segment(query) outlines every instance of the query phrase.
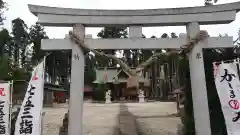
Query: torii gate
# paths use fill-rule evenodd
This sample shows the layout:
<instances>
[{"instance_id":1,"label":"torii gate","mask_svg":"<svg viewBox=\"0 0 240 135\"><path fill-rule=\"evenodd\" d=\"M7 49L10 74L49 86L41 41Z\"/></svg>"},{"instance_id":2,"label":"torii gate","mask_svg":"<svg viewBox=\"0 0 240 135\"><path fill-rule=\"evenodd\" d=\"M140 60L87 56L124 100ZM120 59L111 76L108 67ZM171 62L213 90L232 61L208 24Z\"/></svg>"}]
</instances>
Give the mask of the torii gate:
<instances>
[{"instance_id":1,"label":"torii gate","mask_svg":"<svg viewBox=\"0 0 240 135\"><path fill-rule=\"evenodd\" d=\"M182 8L158 9L136 10L105 10L83 9L58 8L33 5L29 5L29 10L38 17L38 22L45 26L73 27L73 31L79 35L90 48L97 49L115 49L119 50L124 49L155 49L176 48L180 48L180 45L186 43L186 38L168 39L154 39L142 38L142 26L180 26L184 25L187 29L187 33L190 38L194 37L200 30L200 25L213 24L226 24L235 20L236 13L240 10L240 2L211 6L206 6ZM206 85L204 67L202 52L202 48L214 48L233 47L233 41L232 37L212 37L197 44L192 50L189 55L191 82L193 102L196 135L211 135L209 112ZM83 108L84 68L84 57L80 48L68 39L44 39L42 42L42 50L72 50L72 61L70 93L69 118L69 124L68 135L83 135ZM85 38L85 27L103 27L106 26L120 26L129 27L129 39L93 39Z\"/></svg>"}]
</instances>

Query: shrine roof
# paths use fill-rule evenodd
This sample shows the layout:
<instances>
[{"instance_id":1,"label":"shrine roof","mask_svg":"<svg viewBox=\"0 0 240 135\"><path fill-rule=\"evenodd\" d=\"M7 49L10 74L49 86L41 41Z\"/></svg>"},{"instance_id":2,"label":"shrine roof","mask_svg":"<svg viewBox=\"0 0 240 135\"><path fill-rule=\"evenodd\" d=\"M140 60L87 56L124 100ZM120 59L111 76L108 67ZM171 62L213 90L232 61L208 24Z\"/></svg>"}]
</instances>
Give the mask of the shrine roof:
<instances>
[{"instance_id":1,"label":"shrine roof","mask_svg":"<svg viewBox=\"0 0 240 135\"><path fill-rule=\"evenodd\" d=\"M124 72L123 70L113 69L96 69L96 80L92 83L99 83L104 81L104 78L106 78L106 82L111 83L115 82L115 79L113 78L117 78L118 80L118 82L126 82L127 80L127 78L118 78L118 74L122 72L122 71ZM140 77L141 72L139 75L140 76L139 81L142 82L145 80L141 75Z\"/></svg>"}]
</instances>

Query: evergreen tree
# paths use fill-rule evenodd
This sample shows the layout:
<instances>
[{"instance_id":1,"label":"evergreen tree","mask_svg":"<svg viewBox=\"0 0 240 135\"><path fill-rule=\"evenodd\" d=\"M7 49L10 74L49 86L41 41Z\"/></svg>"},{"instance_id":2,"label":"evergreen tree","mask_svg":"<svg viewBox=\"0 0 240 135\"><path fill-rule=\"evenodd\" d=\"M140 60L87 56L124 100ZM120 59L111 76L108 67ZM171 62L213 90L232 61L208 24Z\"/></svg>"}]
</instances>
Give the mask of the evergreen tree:
<instances>
[{"instance_id":1,"label":"evergreen tree","mask_svg":"<svg viewBox=\"0 0 240 135\"><path fill-rule=\"evenodd\" d=\"M2 29L4 30L0 31L0 58L7 54L10 56L11 56L11 53L10 54L7 52L11 52L11 51L10 44L12 39L7 29Z\"/></svg>"},{"instance_id":2,"label":"evergreen tree","mask_svg":"<svg viewBox=\"0 0 240 135\"><path fill-rule=\"evenodd\" d=\"M101 38L127 38L128 32L127 34L127 30L126 28L116 27L106 27L104 28L99 32L97 36ZM104 60L100 59L102 60L97 60L98 64L103 67L104 66L108 66L113 67L117 65L115 64L114 63L114 62L110 60L110 63L108 60ZM117 50L101 50L105 53L114 55L115 54Z\"/></svg>"},{"instance_id":3,"label":"evergreen tree","mask_svg":"<svg viewBox=\"0 0 240 135\"><path fill-rule=\"evenodd\" d=\"M14 59L15 65L20 66L18 67L23 67L25 65L26 59L26 51L27 47L29 44L29 38L28 31L27 33L28 28L24 21L22 19L18 18L12 21L12 31L13 39L14 49L13 47L14 53Z\"/></svg>"},{"instance_id":4,"label":"evergreen tree","mask_svg":"<svg viewBox=\"0 0 240 135\"><path fill-rule=\"evenodd\" d=\"M1 70L0 75L0 80L10 80L14 79L13 76L14 69L12 63L11 58L10 60L8 56L3 56L1 57L0 66L0 72Z\"/></svg>"},{"instance_id":5,"label":"evergreen tree","mask_svg":"<svg viewBox=\"0 0 240 135\"><path fill-rule=\"evenodd\" d=\"M42 49L41 51L41 41L42 39L46 39L49 37L46 34L45 30L44 32L44 28L41 24L37 23L36 24L31 26L29 34L30 40L32 44L33 42L33 45L32 50L33 48L31 61L34 65L36 64L42 59L44 55L46 55Z\"/></svg>"},{"instance_id":6,"label":"evergreen tree","mask_svg":"<svg viewBox=\"0 0 240 135\"><path fill-rule=\"evenodd\" d=\"M7 8L7 3L2 0L0 0L0 25L4 25L3 24L4 19L5 21L4 12Z\"/></svg>"}]
</instances>

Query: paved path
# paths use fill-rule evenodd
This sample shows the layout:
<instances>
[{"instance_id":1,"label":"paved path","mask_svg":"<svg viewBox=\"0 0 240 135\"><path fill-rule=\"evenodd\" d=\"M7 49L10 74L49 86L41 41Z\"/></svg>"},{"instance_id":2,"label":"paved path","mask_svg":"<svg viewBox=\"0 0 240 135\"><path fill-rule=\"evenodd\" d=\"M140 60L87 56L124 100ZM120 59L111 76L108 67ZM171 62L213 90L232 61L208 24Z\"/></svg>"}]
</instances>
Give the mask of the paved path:
<instances>
[{"instance_id":1,"label":"paved path","mask_svg":"<svg viewBox=\"0 0 240 135\"><path fill-rule=\"evenodd\" d=\"M136 104L127 104L128 107L130 112L136 117L136 122L138 129L138 133L140 133L140 135L176 135L177 127L177 126L180 122L180 119L177 117L175 117L172 115L176 113L176 105L173 103L166 102L162 103L158 102L152 102L154 103Z\"/></svg>"},{"instance_id":2,"label":"paved path","mask_svg":"<svg viewBox=\"0 0 240 135\"><path fill-rule=\"evenodd\" d=\"M46 113L43 119L43 135L58 135L60 126L62 125L62 119L64 118L64 114L66 113L68 108L44 108L43 111L46 112Z\"/></svg>"},{"instance_id":3,"label":"paved path","mask_svg":"<svg viewBox=\"0 0 240 135\"><path fill-rule=\"evenodd\" d=\"M174 103L162 102L153 102L149 103L132 103L118 104L120 103L112 104L98 104L84 103L84 135L122 135L120 134L129 135L176 135L176 129L179 122L180 124L180 119L176 117L171 116L171 114L176 113L176 108ZM59 108L43 108L46 113L44 117L43 122L44 128L43 135L58 135L59 128L62 124L62 120L64 115L67 111L67 107L63 107Z\"/></svg>"}]
</instances>

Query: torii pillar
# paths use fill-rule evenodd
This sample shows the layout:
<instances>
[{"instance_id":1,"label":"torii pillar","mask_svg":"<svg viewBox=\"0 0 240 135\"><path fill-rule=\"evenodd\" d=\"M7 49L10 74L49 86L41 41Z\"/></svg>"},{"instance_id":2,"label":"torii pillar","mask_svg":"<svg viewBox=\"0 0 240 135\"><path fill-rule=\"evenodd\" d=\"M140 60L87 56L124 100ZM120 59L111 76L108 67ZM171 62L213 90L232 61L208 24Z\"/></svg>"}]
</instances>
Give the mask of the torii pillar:
<instances>
[{"instance_id":1,"label":"torii pillar","mask_svg":"<svg viewBox=\"0 0 240 135\"><path fill-rule=\"evenodd\" d=\"M206 86L205 73L203 58L203 53L202 48L203 50L203 45L202 43L198 43L198 44L194 46L189 55L189 61L190 75L192 94L193 105L195 124L195 129L196 135L201 135L206 134L210 135L211 134L210 121L208 101L207 90ZM187 25L187 33L189 38L192 38L197 35L198 32L200 32L200 27L198 23L197 22L193 22L188 24Z\"/></svg>"},{"instance_id":2,"label":"torii pillar","mask_svg":"<svg viewBox=\"0 0 240 135\"><path fill-rule=\"evenodd\" d=\"M85 58L83 53L81 49L76 44L72 44L72 48L71 75L70 95L69 110L69 118L68 131L68 135L77 135L75 134L83 135L83 105L84 85L84 72ZM80 24L76 24L73 28L73 32L77 34L81 39L84 39L85 35L85 28L84 26Z\"/></svg>"}]
</instances>

